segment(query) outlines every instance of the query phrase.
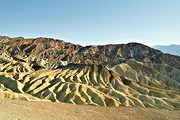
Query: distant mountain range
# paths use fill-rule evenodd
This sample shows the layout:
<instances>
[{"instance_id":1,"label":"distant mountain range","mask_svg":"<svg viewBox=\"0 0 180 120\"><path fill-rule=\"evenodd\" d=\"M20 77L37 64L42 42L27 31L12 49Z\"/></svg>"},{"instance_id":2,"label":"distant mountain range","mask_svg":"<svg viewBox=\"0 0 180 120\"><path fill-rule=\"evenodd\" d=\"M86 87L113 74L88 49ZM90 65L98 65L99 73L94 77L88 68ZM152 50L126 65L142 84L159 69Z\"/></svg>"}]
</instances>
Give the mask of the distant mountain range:
<instances>
[{"instance_id":1,"label":"distant mountain range","mask_svg":"<svg viewBox=\"0 0 180 120\"><path fill-rule=\"evenodd\" d=\"M168 46L160 45L155 45L157 46L153 46L151 47L159 50L165 53L167 53L180 56L180 45L166 45Z\"/></svg>"}]
</instances>

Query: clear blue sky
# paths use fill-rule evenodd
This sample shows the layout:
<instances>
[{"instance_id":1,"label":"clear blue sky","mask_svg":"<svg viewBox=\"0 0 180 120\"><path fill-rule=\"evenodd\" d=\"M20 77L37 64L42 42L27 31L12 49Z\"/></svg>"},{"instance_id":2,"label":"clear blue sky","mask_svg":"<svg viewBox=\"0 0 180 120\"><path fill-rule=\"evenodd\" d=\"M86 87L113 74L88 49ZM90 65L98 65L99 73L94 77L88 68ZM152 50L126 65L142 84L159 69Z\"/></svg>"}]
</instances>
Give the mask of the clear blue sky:
<instances>
[{"instance_id":1,"label":"clear blue sky","mask_svg":"<svg viewBox=\"0 0 180 120\"><path fill-rule=\"evenodd\" d=\"M98 44L118 44L130 42L140 42L149 45L155 45L159 44L163 45L174 44L180 44L180 0L0 0L0 35L4 35L12 37L22 36L26 38L31 38L43 36L44 37L58 38L70 42L83 45Z\"/></svg>"}]
</instances>

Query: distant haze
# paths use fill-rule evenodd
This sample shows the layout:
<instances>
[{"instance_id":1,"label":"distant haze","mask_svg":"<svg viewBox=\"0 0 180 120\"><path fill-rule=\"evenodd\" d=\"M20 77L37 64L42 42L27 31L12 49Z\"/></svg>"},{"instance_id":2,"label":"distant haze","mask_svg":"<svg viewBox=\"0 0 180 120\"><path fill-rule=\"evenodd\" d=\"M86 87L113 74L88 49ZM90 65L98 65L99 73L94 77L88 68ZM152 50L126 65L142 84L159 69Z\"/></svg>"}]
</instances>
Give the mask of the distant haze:
<instances>
[{"instance_id":1,"label":"distant haze","mask_svg":"<svg viewBox=\"0 0 180 120\"><path fill-rule=\"evenodd\" d=\"M159 50L165 53L167 53L180 56L180 45L171 45L167 46L163 45L155 45L157 46L153 46L151 47Z\"/></svg>"}]
</instances>

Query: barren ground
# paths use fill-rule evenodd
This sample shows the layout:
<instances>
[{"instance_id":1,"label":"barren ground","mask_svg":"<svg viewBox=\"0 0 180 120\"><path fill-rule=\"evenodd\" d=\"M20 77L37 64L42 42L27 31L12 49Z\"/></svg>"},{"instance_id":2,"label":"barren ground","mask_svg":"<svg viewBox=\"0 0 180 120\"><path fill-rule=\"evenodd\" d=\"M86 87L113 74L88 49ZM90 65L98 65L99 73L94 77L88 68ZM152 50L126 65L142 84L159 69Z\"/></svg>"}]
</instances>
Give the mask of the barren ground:
<instances>
[{"instance_id":1,"label":"barren ground","mask_svg":"<svg viewBox=\"0 0 180 120\"><path fill-rule=\"evenodd\" d=\"M26 101L9 100L5 99L7 100L0 100L0 119L3 120L62 120L82 120L86 119L91 120L91 119L95 120L100 119L104 119L117 120L115 119L124 120L179 120L180 118L180 111L173 111L161 109L143 108L137 108L118 107L120 108L114 107L100 107L81 105L77 105L61 103L44 102Z\"/></svg>"}]
</instances>

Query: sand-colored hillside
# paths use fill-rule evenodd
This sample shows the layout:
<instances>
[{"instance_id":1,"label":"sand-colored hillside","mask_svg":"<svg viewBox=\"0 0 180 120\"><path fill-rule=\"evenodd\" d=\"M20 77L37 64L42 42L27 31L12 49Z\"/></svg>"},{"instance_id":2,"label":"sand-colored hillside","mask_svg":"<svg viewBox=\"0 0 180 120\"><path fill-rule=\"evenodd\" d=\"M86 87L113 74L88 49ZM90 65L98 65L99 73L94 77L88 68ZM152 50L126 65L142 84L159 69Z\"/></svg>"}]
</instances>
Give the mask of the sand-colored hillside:
<instances>
[{"instance_id":1,"label":"sand-colored hillside","mask_svg":"<svg viewBox=\"0 0 180 120\"><path fill-rule=\"evenodd\" d=\"M34 70L28 63L24 62L19 62L13 59L8 62L4 57L1 61L0 84L1 85L0 90L1 98L11 99L40 100L44 101L45 100L55 102L62 102L75 104L82 105L109 106L113 106L120 107L118 106L143 107L163 108L170 109L180 109L180 94L179 90L180 86L178 80L178 76L177 76L180 72L178 69L173 69L174 75L174 81L167 75L165 76L153 67L150 67L140 62L133 61L129 61L125 63L120 64L113 67L108 67L100 65L90 64L92 65L80 64L70 64L61 68L54 70L50 70L42 68L38 70ZM150 72L151 74L147 73Z\"/></svg>"},{"instance_id":2,"label":"sand-colored hillside","mask_svg":"<svg viewBox=\"0 0 180 120\"><path fill-rule=\"evenodd\" d=\"M180 63L180 57L166 54L141 44L134 43L118 45L92 46L88 46L84 47L82 46L51 39L42 38L32 39L1 37L0 38L0 99L10 99L34 101L43 101L60 102L81 105L106 106L114 106L118 107L122 106L133 107L149 107L159 109L180 110L180 71L179 67Z\"/></svg>"}]
</instances>

